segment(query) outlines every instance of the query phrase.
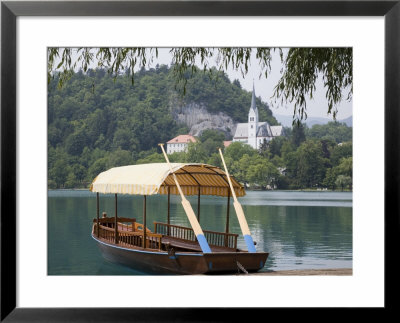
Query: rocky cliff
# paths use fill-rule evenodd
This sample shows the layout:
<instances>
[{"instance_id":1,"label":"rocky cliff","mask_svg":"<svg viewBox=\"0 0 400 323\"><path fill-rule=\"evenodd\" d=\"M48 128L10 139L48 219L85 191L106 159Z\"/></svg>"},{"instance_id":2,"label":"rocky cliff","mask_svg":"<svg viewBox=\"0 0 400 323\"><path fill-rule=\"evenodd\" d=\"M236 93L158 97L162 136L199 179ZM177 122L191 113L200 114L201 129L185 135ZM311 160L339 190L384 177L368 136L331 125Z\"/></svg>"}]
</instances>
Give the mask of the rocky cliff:
<instances>
[{"instance_id":1,"label":"rocky cliff","mask_svg":"<svg viewBox=\"0 0 400 323\"><path fill-rule=\"evenodd\" d=\"M217 114L213 114L208 112L205 106L196 103L192 103L187 105L171 108L171 112L174 119L179 123L185 124L190 130L190 134L195 136L199 136L204 130L209 129L213 129L218 130L224 132L227 136L227 138L231 138L234 134L236 128L236 124L233 119L224 113L220 112Z\"/></svg>"}]
</instances>

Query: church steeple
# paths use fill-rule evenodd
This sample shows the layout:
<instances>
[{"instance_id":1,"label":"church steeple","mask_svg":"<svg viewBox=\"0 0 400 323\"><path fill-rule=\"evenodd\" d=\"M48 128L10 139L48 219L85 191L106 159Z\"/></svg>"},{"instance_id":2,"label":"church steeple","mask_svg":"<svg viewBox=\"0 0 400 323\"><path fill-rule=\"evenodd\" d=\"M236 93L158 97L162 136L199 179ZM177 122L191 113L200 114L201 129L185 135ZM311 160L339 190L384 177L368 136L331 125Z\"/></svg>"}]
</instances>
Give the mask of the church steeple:
<instances>
[{"instance_id":1,"label":"church steeple","mask_svg":"<svg viewBox=\"0 0 400 323\"><path fill-rule=\"evenodd\" d=\"M256 140L257 138L258 122L258 110L256 106L256 100L254 84L254 79L253 81L253 88L251 104L249 111L248 118L248 138L247 143L256 149L257 148L257 144Z\"/></svg>"},{"instance_id":2,"label":"church steeple","mask_svg":"<svg viewBox=\"0 0 400 323\"><path fill-rule=\"evenodd\" d=\"M252 97L251 104L249 112L249 121L251 121L250 119L250 115L255 118L254 121L256 121L258 124L258 108L256 106L256 97L255 93L254 78L253 80L253 86Z\"/></svg>"},{"instance_id":3,"label":"church steeple","mask_svg":"<svg viewBox=\"0 0 400 323\"><path fill-rule=\"evenodd\" d=\"M251 109L253 109L255 112L257 108L256 105L256 98L255 94L254 79L253 81L253 89L252 94Z\"/></svg>"}]
</instances>

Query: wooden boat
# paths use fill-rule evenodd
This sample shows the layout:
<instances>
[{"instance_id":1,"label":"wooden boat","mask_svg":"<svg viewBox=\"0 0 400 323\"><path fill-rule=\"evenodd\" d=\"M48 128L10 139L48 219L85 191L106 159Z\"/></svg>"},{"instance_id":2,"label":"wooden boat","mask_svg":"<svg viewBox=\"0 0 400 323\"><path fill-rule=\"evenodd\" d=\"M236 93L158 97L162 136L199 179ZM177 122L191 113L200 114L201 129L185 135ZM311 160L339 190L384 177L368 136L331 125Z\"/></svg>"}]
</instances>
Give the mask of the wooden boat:
<instances>
[{"instance_id":1,"label":"wooden boat","mask_svg":"<svg viewBox=\"0 0 400 323\"><path fill-rule=\"evenodd\" d=\"M167 163L160 163L126 166L113 168L98 175L91 185L90 191L97 193L97 217L93 220L92 235L106 259L128 266L136 270L152 274L191 274L249 272L257 271L264 267L268 256L267 252L257 251L248 229L244 214L240 215L241 207L235 196L245 196L244 187L226 172L215 166L193 163L169 163L166 155ZM203 231L200 226L200 201L201 195L215 195L227 198L226 232ZM126 218L118 217L118 194L143 195L143 223L139 223L133 218ZM146 216L146 196L154 194L167 195L168 205L165 215L167 222L154 222L153 232L147 227ZM170 194L181 195L183 207L188 217L191 227L178 226L170 223ZM231 195L234 199L234 205L247 246L249 250L240 250L237 246L238 234L229 232L229 212ZM99 198L100 193L106 194L115 193L115 216L100 218ZM197 217L194 213L185 195L198 195Z\"/></svg>"}]
</instances>

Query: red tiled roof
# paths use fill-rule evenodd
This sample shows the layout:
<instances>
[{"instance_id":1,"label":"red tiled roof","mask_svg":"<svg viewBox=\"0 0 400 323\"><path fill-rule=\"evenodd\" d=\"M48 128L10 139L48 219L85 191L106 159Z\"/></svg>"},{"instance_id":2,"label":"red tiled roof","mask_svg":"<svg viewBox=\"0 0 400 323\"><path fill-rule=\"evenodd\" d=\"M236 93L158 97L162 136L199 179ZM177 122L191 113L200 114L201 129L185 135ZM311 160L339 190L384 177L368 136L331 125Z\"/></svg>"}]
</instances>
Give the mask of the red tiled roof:
<instances>
[{"instance_id":1,"label":"red tiled roof","mask_svg":"<svg viewBox=\"0 0 400 323\"><path fill-rule=\"evenodd\" d=\"M196 142L196 138L190 135L178 135L178 136L174 138L167 142L168 143L183 143Z\"/></svg>"},{"instance_id":2,"label":"red tiled roof","mask_svg":"<svg viewBox=\"0 0 400 323\"><path fill-rule=\"evenodd\" d=\"M223 141L224 147L228 147L232 142L233 141Z\"/></svg>"}]
</instances>

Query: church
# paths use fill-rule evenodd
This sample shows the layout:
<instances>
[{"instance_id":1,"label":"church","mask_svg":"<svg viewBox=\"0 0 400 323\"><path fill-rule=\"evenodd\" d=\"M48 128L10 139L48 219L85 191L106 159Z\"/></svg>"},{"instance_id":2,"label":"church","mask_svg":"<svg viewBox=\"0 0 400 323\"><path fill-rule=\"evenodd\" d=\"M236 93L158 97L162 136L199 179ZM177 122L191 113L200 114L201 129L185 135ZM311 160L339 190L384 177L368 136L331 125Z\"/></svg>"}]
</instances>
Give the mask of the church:
<instances>
[{"instance_id":1,"label":"church","mask_svg":"<svg viewBox=\"0 0 400 323\"><path fill-rule=\"evenodd\" d=\"M258 110L256 106L256 98L255 94L254 83L253 85L252 99L248 117L248 123L238 123L236 129L235 134L233 138L233 142L240 142L247 143L255 149L259 149L265 139L267 143L275 137L283 135L283 126L271 126L266 122L259 122Z\"/></svg>"}]
</instances>

